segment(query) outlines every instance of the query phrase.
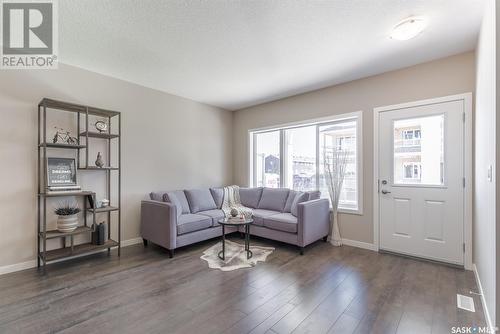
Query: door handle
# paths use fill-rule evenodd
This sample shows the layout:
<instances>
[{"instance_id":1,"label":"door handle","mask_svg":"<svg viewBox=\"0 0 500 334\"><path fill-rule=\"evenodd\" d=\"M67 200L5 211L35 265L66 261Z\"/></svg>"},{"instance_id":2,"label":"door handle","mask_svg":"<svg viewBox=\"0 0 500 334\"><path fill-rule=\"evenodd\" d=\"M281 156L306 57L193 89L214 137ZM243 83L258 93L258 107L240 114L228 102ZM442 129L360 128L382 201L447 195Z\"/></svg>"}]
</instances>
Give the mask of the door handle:
<instances>
[{"instance_id":1,"label":"door handle","mask_svg":"<svg viewBox=\"0 0 500 334\"><path fill-rule=\"evenodd\" d=\"M381 194L388 194L392 192L385 190L380 191L383 193Z\"/></svg>"}]
</instances>

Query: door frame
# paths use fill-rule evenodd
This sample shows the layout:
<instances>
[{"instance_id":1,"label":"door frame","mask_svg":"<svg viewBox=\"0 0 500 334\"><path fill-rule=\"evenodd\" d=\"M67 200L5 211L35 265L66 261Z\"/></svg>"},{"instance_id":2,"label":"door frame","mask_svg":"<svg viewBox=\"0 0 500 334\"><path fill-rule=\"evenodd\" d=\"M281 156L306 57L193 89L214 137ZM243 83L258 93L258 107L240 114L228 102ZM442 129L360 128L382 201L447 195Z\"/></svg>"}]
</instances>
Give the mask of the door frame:
<instances>
[{"instance_id":1,"label":"door frame","mask_svg":"<svg viewBox=\"0 0 500 334\"><path fill-rule=\"evenodd\" d=\"M399 104L377 107L373 109L374 133L374 154L373 177L373 218L374 220L373 237L375 249L378 251L380 246L379 236L380 232L379 219L379 118L381 113L393 110L455 101L463 101L464 109L464 175L465 179L464 196L464 241L465 245L464 258L464 268L472 271L472 224L473 164L473 135L472 92L460 94L428 99Z\"/></svg>"}]
</instances>

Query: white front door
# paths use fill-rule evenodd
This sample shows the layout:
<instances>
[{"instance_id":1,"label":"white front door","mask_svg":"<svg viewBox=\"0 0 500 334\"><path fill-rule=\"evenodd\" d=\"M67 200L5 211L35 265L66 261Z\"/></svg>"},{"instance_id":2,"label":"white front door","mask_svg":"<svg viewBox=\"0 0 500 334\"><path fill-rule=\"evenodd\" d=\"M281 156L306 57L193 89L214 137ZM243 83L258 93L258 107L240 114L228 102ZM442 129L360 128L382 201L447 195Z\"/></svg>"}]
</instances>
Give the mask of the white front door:
<instances>
[{"instance_id":1,"label":"white front door","mask_svg":"<svg viewBox=\"0 0 500 334\"><path fill-rule=\"evenodd\" d=\"M380 249L460 265L464 265L464 142L464 100L428 104L379 112L379 227Z\"/></svg>"}]
</instances>

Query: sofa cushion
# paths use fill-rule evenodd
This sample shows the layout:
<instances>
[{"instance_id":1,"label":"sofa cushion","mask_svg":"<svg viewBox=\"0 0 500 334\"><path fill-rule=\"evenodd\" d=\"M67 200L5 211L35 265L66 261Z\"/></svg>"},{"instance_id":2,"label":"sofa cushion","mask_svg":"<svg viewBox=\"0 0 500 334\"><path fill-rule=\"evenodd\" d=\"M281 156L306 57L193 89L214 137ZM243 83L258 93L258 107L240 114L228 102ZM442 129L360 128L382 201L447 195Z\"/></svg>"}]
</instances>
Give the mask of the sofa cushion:
<instances>
[{"instance_id":1,"label":"sofa cushion","mask_svg":"<svg viewBox=\"0 0 500 334\"><path fill-rule=\"evenodd\" d=\"M264 218L264 226L271 229L291 233L297 233L297 218L290 213L279 213L281 214L274 215Z\"/></svg>"},{"instance_id":2,"label":"sofa cushion","mask_svg":"<svg viewBox=\"0 0 500 334\"><path fill-rule=\"evenodd\" d=\"M290 190L289 193L283 212L287 212L290 213L291 211L291 207L293 203L293 201L295 197L298 192L294 190Z\"/></svg>"},{"instance_id":3,"label":"sofa cushion","mask_svg":"<svg viewBox=\"0 0 500 334\"><path fill-rule=\"evenodd\" d=\"M177 220L177 234L180 235L201 230L208 228L212 226L212 220L209 216L194 214L184 214L179 216Z\"/></svg>"},{"instance_id":4,"label":"sofa cushion","mask_svg":"<svg viewBox=\"0 0 500 334\"><path fill-rule=\"evenodd\" d=\"M260 187L258 188L240 188L239 191L240 198L242 205L252 208L257 208L259 204L261 197L263 189L264 188Z\"/></svg>"},{"instance_id":5,"label":"sofa cushion","mask_svg":"<svg viewBox=\"0 0 500 334\"><path fill-rule=\"evenodd\" d=\"M217 209L221 209L223 202L224 191L223 188L210 188L210 191L213 198L217 207Z\"/></svg>"},{"instance_id":6,"label":"sofa cushion","mask_svg":"<svg viewBox=\"0 0 500 334\"><path fill-rule=\"evenodd\" d=\"M225 216L223 211L219 209L212 209L214 210L201 211L196 214L201 215L202 215L210 217L212 220L212 225L214 226L218 226L218 220L223 219Z\"/></svg>"},{"instance_id":7,"label":"sofa cushion","mask_svg":"<svg viewBox=\"0 0 500 334\"><path fill-rule=\"evenodd\" d=\"M215 202L209 189L192 189L190 190L185 190L184 192L188 201L191 213L197 213L201 211L212 210L217 208Z\"/></svg>"},{"instance_id":8,"label":"sofa cushion","mask_svg":"<svg viewBox=\"0 0 500 334\"><path fill-rule=\"evenodd\" d=\"M291 209L291 214L296 217L297 217L298 213L298 207L297 209L298 204L304 202L308 201L309 195L307 192L300 192L295 196Z\"/></svg>"},{"instance_id":9,"label":"sofa cushion","mask_svg":"<svg viewBox=\"0 0 500 334\"><path fill-rule=\"evenodd\" d=\"M264 209L276 211L283 212L289 193L289 189L283 188L263 188L262 195L258 207L260 209Z\"/></svg>"},{"instance_id":10,"label":"sofa cushion","mask_svg":"<svg viewBox=\"0 0 500 334\"><path fill-rule=\"evenodd\" d=\"M164 201L169 202L173 204L175 204L172 198L176 198L180 204L182 209L181 214L186 214L191 213L190 210L188 202L183 190L177 190L175 191L169 191L164 194Z\"/></svg>"},{"instance_id":11,"label":"sofa cushion","mask_svg":"<svg viewBox=\"0 0 500 334\"><path fill-rule=\"evenodd\" d=\"M259 226L263 226L264 224L263 222L264 218L274 215L280 214L280 212L270 210L260 209L254 209L253 212L253 216L254 224Z\"/></svg>"}]
</instances>

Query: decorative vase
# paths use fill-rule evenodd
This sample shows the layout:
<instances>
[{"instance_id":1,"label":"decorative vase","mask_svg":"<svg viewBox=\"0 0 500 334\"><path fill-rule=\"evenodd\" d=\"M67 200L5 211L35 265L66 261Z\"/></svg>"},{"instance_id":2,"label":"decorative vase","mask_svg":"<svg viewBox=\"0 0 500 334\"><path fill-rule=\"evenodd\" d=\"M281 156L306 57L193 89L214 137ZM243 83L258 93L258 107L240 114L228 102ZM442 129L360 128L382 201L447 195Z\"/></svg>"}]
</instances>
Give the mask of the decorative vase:
<instances>
[{"instance_id":1,"label":"decorative vase","mask_svg":"<svg viewBox=\"0 0 500 334\"><path fill-rule=\"evenodd\" d=\"M232 217L237 217L238 215L238 210L234 208L232 209L231 209L230 213Z\"/></svg>"},{"instance_id":2,"label":"decorative vase","mask_svg":"<svg viewBox=\"0 0 500 334\"><path fill-rule=\"evenodd\" d=\"M101 153L99 151L97 157L97 158L95 162L96 166L101 168L105 165L104 164Z\"/></svg>"},{"instance_id":3,"label":"decorative vase","mask_svg":"<svg viewBox=\"0 0 500 334\"><path fill-rule=\"evenodd\" d=\"M75 215L67 215L63 216L59 215L58 217L57 224L57 230L60 232L66 233L74 231L78 226L78 219L77 214L73 214Z\"/></svg>"}]
</instances>

